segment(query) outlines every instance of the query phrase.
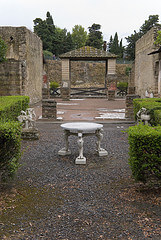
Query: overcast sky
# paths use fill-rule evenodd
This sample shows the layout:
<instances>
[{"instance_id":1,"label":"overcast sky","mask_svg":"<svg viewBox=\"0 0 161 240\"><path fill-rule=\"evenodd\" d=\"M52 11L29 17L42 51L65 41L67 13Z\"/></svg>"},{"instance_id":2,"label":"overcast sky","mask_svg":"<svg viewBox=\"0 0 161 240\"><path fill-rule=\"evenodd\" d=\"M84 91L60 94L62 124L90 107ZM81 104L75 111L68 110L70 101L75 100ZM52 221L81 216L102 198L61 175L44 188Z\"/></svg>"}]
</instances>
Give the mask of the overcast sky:
<instances>
[{"instance_id":1,"label":"overcast sky","mask_svg":"<svg viewBox=\"0 0 161 240\"><path fill-rule=\"evenodd\" d=\"M134 30L138 31L141 25L148 19L149 15L154 15L158 14L160 19L159 23L161 23L161 0L92 0L0 0L0 26L25 26L29 29L33 31L33 20L36 18L46 19L46 14L48 10L53 17L54 23L57 27L64 28L71 32L74 25L82 25L87 32L89 27L94 23L101 24L101 30L103 33L104 40L109 41L111 35L114 36L115 32L117 32L120 40L122 38L125 45L125 37L130 36L134 31Z\"/></svg>"}]
</instances>

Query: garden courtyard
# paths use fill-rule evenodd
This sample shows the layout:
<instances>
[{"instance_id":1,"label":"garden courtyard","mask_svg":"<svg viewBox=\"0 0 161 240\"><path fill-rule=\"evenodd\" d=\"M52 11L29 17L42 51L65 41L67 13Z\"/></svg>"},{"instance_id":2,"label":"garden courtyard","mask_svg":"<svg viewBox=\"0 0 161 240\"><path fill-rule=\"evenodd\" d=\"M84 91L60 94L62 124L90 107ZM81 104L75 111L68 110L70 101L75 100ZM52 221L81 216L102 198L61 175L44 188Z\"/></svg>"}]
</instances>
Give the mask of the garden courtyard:
<instances>
[{"instance_id":1,"label":"garden courtyard","mask_svg":"<svg viewBox=\"0 0 161 240\"><path fill-rule=\"evenodd\" d=\"M1 184L0 207L1 214L0 221L0 233L1 239L59 239L64 240L107 239L160 239L161 231L161 224L160 220L161 212L160 204L161 200L161 188L157 185L149 186L145 184L137 183L132 179L131 172L128 162L129 157L128 152L129 148L126 129L134 124L120 120L118 121L104 121L103 125L104 135L101 146L108 151L108 156L100 157L95 153L96 145L96 136L84 137L84 154L87 159L86 165L76 165L74 161L78 154L77 138L74 136L70 136L69 146L72 152L70 156L59 156L58 152L64 145L62 128L60 126L61 122L41 121L41 120L36 123L39 130L40 136L39 140L33 141L22 140L22 147L23 155L21 161L21 166L18 171L14 180L8 183ZM117 110L118 104L115 100L116 107L113 108ZM71 108L77 107L77 105L72 105ZM80 102L76 99L75 103ZM120 109L124 108L121 104ZM39 111L39 105L36 110ZM80 113L76 113L81 117Z\"/></svg>"}]
</instances>

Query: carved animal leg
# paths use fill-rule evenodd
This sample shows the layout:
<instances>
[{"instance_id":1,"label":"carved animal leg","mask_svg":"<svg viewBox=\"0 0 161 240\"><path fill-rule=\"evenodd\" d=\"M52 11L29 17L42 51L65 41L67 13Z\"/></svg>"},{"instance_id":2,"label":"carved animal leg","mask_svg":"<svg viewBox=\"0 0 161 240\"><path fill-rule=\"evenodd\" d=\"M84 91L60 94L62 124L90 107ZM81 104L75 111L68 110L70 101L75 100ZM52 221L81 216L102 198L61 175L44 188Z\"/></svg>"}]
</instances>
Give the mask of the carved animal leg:
<instances>
[{"instance_id":1,"label":"carved animal leg","mask_svg":"<svg viewBox=\"0 0 161 240\"><path fill-rule=\"evenodd\" d=\"M70 132L66 130L64 130L64 135L65 143L65 147L60 150L59 150L58 154L61 155L65 156L66 155L70 155L71 153L71 151L69 149L69 145L68 138L70 134Z\"/></svg>"},{"instance_id":2,"label":"carved animal leg","mask_svg":"<svg viewBox=\"0 0 161 240\"><path fill-rule=\"evenodd\" d=\"M86 164L86 159L83 155L83 142L84 142L82 137L82 133L78 133L78 139L77 143L78 141L79 152L79 156L76 158L75 163L78 164Z\"/></svg>"}]
</instances>

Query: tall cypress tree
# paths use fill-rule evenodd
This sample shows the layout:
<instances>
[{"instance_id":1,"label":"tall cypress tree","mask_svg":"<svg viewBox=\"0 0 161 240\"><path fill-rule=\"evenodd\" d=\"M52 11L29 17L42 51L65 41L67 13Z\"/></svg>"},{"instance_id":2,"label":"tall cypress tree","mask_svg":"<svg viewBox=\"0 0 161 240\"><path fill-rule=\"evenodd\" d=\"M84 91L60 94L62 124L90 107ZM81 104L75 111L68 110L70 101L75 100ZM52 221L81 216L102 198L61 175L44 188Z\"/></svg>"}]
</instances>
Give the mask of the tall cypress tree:
<instances>
[{"instance_id":1,"label":"tall cypress tree","mask_svg":"<svg viewBox=\"0 0 161 240\"><path fill-rule=\"evenodd\" d=\"M108 44L109 48L109 52L113 53L117 55L118 55L119 58L122 58L123 56L123 54L124 48L122 44L122 38L119 43L119 41L117 31L114 36L114 39L111 35L110 40Z\"/></svg>"}]
</instances>

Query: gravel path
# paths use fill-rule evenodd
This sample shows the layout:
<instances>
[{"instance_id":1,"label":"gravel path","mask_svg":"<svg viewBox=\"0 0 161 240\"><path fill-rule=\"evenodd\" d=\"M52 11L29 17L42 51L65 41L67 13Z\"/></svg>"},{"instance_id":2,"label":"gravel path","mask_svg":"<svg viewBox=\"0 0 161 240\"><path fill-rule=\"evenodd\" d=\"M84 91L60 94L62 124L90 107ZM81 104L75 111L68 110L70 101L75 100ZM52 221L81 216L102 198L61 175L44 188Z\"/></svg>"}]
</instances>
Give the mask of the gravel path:
<instances>
[{"instance_id":1,"label":"gravel path","mask_svg":"<svg viewBox=\"0 0 161 240\"><path fill-rule=\"evenodd\" d=\"M64 146L62 131L60 124L38 123L38 127L40 131L40 140L36 141L23 141L22 148L24 152L21 163L22 164L14 181L10 189L8 184L1 186L1 196L6 195L1 204L2 213L0 219L0 239L10 239L14 240L23 239L32 239L37 240L41 239L82 240L116 239L139 240L150 239L159 240L161 235L161 189L157 188L150 189L141 184L135 183L131 178L131 173L128 163L128 147L127 134L121 131L127 129L129 124L104 124L104 138L102 142L102 147L108 151L108 156L104 157L99 157L94 153L96 140L94 136L84 138L84 154L87 159L87 165L74 165L75 157L78 156L78 149L75 136L70 136L70 145L72 152L71 156L58 156L57 152Z\"/></svg>"}]
</instances>

